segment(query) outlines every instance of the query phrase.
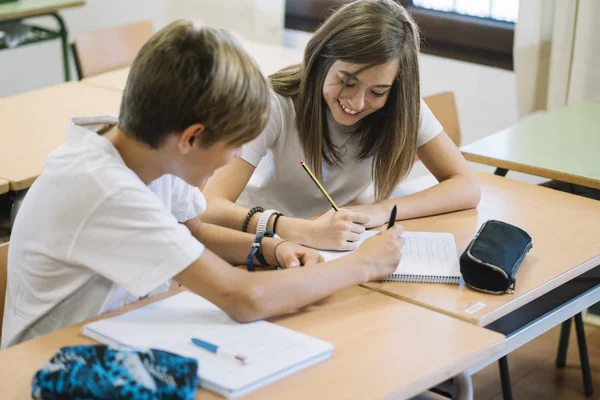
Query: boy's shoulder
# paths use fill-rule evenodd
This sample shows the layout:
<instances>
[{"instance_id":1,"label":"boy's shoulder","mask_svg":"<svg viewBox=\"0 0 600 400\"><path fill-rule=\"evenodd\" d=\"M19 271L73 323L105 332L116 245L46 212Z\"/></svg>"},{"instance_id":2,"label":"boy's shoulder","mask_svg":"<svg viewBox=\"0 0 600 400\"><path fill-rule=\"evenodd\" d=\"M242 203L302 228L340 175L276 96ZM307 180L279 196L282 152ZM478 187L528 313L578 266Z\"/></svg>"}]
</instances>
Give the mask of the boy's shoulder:
<instances>
[{"instance_id":1,"label":"boy's shoulder","mask_svg":"<svg viewBox=\"0 0 600 400\"><path fill-rule=\"evenodd\" d=\"M141 182L135 173L127 167L119 153L109 140L103 137L101 134L117 124L117 118L113 116L101 116L97 117L83 117L73 118L69 124L67 137L64 143L48 155L41 178L47 178L58 181L68 181L75 185L88 186L98 185L102 188L126 186L130 186L135 182Z\"/></svg>"}]
</instances>

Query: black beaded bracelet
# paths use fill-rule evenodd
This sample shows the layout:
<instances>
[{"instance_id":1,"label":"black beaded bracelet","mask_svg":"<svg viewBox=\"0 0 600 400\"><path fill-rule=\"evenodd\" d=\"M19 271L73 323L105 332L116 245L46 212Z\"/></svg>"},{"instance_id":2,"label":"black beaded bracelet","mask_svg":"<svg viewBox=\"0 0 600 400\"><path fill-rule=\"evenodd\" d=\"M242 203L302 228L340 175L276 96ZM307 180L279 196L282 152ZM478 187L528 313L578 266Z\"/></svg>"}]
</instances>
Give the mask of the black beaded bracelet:
<instances>
[{"instance_id":1,"label":"black beaded bracelet","mask_svg":"<svg viewBox=\"0 0 600 400\"><path fill-rule=\"evenodd\" d=\"M242 229L241 227L242 232L247 232L248 226L249 223L253 215L258 212L264 212L265 210L264 208L257 206L258 207L253 207L248 213L245 218L242 224Z\"/></svg>"},{"instance_id":2,"label":"black beaded bracelet","mask_svg":"<svg viewBox=\"0 0 600 400\"><path fill-rule=\"evenodd\" d=\"M273 225L273 231L276 235L276 228L278 220L283 214L281 213L276 213L276 214Z\"/></svg>"}]
</instances>

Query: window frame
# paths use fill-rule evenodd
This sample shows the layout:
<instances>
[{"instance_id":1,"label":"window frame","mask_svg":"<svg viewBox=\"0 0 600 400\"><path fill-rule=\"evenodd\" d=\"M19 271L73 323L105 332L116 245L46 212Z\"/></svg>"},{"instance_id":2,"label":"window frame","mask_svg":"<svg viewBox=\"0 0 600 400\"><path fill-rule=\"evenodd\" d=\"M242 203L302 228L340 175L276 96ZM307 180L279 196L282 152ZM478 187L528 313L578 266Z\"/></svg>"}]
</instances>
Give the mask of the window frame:
<instances>
[{"instance_id":1,"label":"window frame","mask_svg":"<svg viewBox=\"0 0 600 400\"><path fill-rule=\"evenodd\" d=\"M415 6L412 0L399 0L402 5L410 12L420 28L422 33L422 52L439 56L491 66L509 70L513 70L513 55L514 33L515 24L511 22L465 15L453 12L427 9Z\"/></svg>"},{"instance_id":2,"label":"window frame","mask_svg":"<svg viewBox=\"0 0 600 400\"><path fill-rule=\"evenodd\" d=\"M514 23L464 15L452 12L430 10L414 6L413 0L397 0L410 11L422 31L422 52L428 54L511 70L513 70L513 59ZM352 0L286 0L285 13L285 27L310 32L314 31L332 11L332 8L336 8Z\"/></svg>"}]
</instances>

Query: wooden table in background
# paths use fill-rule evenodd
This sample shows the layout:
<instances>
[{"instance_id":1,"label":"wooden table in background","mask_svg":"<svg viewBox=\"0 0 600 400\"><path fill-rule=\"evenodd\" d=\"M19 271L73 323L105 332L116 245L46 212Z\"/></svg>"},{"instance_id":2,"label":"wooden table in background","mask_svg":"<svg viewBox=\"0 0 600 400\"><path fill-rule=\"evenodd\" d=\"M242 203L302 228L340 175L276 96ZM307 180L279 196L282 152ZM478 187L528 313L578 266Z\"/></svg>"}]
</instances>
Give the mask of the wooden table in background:
<instances>
[{"instance_id":1,"label":"wooden table in background","mask_svg":"<svg viewBox=\"0 0 600 400\"><path fill-rule=\"evenodd\" d=\"M406 398L414 396L458 374L468 368L500 353L503 349L504 337L499 334L429 310L359 287L353 287L339 292L292 315L270 319L270 321L300 332L331 342L335 346L332 358L268 385L245 396L240 399L354 399ZM30 399L31 380L35 372L62 346L95 343L80 334L81 323L22 343L0 352L0 391L6 399ZM121 313L176 292L175 291L131 305L108 315ZM205 390L199 390L198 399L223 399L221 397Z\"/></svg>"},{"instance_id":2,"label":"wooden table in background","mask_svg":"<svg viewBox=\"0 0 600 400\"><path fill-rule=\"evenodd\" d=\"M461 148L461 152L467 160L493 166L498 168L498 174L506 174L507 169L593 188L600 189L600 102L584 102L574 104L530 117L509 128L486 137Z\"/></svg>"},{"instance_id":3,"label":"wooden table in background","mask_svg":"<svg viewBox=\"0 0 600 400\"><path fill-rule=\"evenodd\" d=\"M253 42L241 39L240 41L245 49L256 61L263 74L269 75L287 66L301 62L303 53L295 49L285 47ZM101 87L120 91L124 91L129 71L129 67L128 67L83 79L82 83Z\"/></svg>"},{"instance_id":4,"label":"wooden table in background","mask_svg":"<svg viewBox=\"0 0 600 400\"><path fill-rule=\"evenodd\" d=\"M57 12L63 9L82 6L86 3L82 0L18 0L20 1L5 3L0 5L0 21L7 20L36 17L38 16Z\"/></svg>"},{"instance_id":5,"label":"wooden table in background","mask_svg":"<svg viewBox=\"0 0 600 400\"><path fill-rule=\"evenodd\" d=\"M8 192L9 188L9 182L5 180L1 179L0 180L0 194L4 194L4 193Z\"/></svg>"},{"instance_id":6,"label":"wooden table in background","mask_svg":"<svg viewBox=\"0 0 600 400\"><path fill-rule=\"evenodd\" d=\"M24 24L30 28L29 36L25 38L25 42L17 45L17 46L49 40L60 39L62 52L64 75L64 80L69 81L71 77L69 63L69 55L68 32L65 22L58 12L64 9L69 8L83 6L86 2L82 0L19 0L19 1L0 4L0 22L12 22L23 24L21 19L44 16L48 16L55 19L59 28L56 30L51 30L45 27L29 24ZM0 49L6 47L0 46Z\"/></svg>"},{"instance_id":7,"label":"wooden table in background","mask_svg":"<svg viewBox=\"0 0 600 400\"><path fill-rule=\"evenodd\" d=\"M20 191L28 188L42 172L46 156L64 142L67 135L68 124L72 117L105 115L110 114L118 115L121 98L121 93L75 82L71 82L0 99L0 178L9 181L11 191Z\"/></svg>"}]
</instances>

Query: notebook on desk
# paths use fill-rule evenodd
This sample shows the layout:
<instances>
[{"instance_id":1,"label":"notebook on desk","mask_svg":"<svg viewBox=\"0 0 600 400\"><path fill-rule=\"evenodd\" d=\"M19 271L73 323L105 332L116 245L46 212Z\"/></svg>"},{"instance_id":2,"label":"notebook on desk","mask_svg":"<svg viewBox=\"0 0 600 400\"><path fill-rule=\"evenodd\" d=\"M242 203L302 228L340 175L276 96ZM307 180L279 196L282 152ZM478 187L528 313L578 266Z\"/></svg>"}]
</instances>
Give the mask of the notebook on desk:
<instances>
[{"instance_id":1,"label":"notebook on desk","mask_svg":"<svg viewBox=\"0 0 600 400\"><path fill-rule=\"evenodd\" d=\"M200 386L229 398L242 395L332 356L333 346L329 343L266 321L259 321L243 324L237 323L216 306L205 299L190 292L184 292L115 317L97 321L84 325L83 334L104 344L159 349L198 359L198 373ZM191 343L191 338L198 338L218 345L235 354L245 354L247 361L245 365L223 358Z\"/></svg>"},{"instance_id":2,"label":"notebook on desk","mask_svg":"<svg viewBox=\"0 0 600 400\"><path fill-rule=\"evenodd\" d=\"M453 235L449 233L425 232L404 232L402 236L405 240L405 244L402 250L402 259L395 272L382 280L384 281L409 282L438 283L459 284L461 276L458 256ZM348 254L350 252L320 251L326 261L338 258ZM361 236L359 246L368 238L376 235L378 231L366 231Z\"/></svg>"}]
</instances>

